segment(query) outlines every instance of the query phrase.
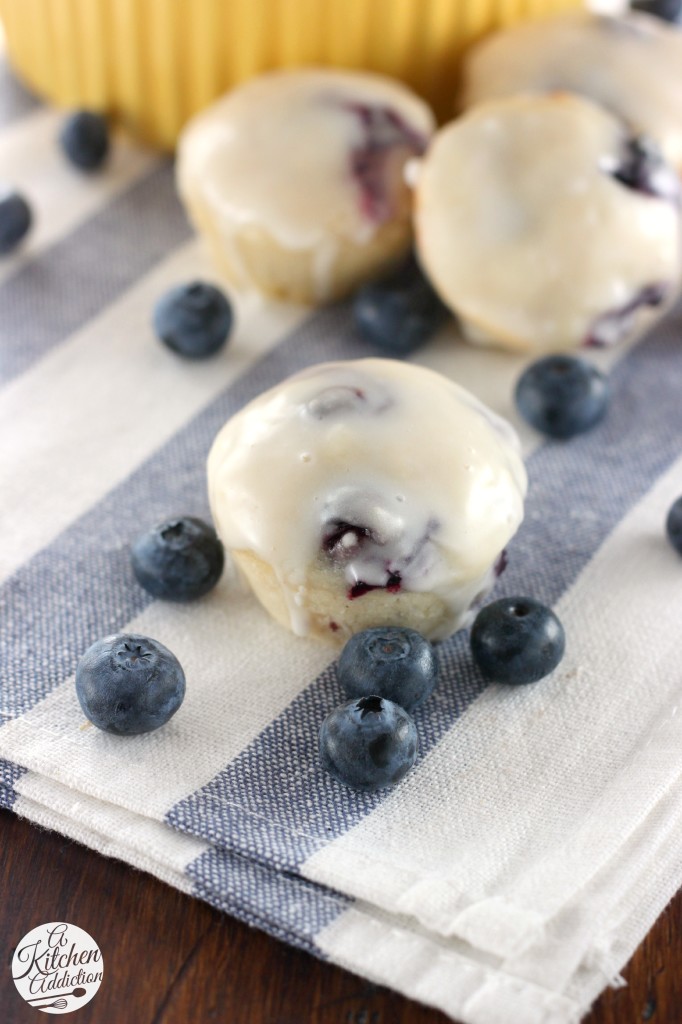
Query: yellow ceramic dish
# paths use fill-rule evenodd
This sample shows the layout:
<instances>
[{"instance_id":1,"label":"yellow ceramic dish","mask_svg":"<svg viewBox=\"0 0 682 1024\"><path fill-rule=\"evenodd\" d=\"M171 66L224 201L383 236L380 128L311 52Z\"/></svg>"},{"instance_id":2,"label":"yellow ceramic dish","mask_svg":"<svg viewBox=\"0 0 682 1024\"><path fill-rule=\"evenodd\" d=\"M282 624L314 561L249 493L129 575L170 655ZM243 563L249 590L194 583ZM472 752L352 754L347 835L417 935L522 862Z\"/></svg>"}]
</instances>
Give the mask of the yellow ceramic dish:
<instances>
[{"instance_id":1,"label":"yellow ceramic dish","mask_svg":"<svg viewBox=\"0 0 682 1024\"><path fill-rule=\"evenodd\" d=\"M318 65L375 70L403 79L432 104L443 119L451 114L459 54L466 45L487 31L519 20L582 6L580 0L0 0L0 18L4 23L10 58L19 75L39 94L59 104L105 110L117 116L137 137L170 149L187 119L235 84L260 71L280 67Z\"/></svg>"}]
</instances>

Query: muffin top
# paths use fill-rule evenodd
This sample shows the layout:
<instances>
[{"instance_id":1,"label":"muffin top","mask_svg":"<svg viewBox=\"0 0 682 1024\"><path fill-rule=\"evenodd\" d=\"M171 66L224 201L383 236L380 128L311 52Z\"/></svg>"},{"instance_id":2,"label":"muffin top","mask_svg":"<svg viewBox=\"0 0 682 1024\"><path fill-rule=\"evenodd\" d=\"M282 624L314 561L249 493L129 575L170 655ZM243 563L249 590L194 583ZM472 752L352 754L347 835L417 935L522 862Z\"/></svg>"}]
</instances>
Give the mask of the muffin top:
<instances>
[{"instance_id":1,"label":"muffin top","mask_svg":"<svg viewBox=\"0 0 682 1024\"><path fill-rule=\"evenodd\" d=\"M677 177L648 142L629 135L618 120L584 98L565 93L507 98L478 105L437 134L423 162L417 184L416 230L419 256L441 297L462 317L496 342L518 350L549 351L571 348L587 342L606 343L617 340L637 305L657 305L676 284L680 272L679 189Z\"/></svg>"},{"instance_id":2,"label":"muffin top","mask_svg":"<svg viewBox=\"0 0 682 1024\"><path fill-rule=\"evenodd\" d=\"M525 22L489 37L474 47L465 60L462 105L466 107L485 100L526 92L572 91L589 97L623 120L632 130L646 133L658 141L667 160L682 170L682 31L658 18L636 12L618 18L575 12L543 20Z\"/></svg>"},{"instance_id":3,"label":"muffin top","mask_svg":"<svg viewBox=\"0 0 682 1024\"><path fill-rule=\"evenodd\" d=\"M316 365L258 397L226 424L214 442L208 461L209 493L214 520L224 543L232 549L253 551L273 566L278 578L290 586L303 585L311 565L326 567L352 599L356 587L436 592L444 598L489 570L522 519L526 477L514 430L461 387L430 370L393 360L365 359Z\"/></svg>"},{"instance_id":4,"label":"muffin top","mask_svg":"<svg viewBox=\"0 0 682 1024\"><path fill-rule=\"evenodd\" d=\"M302 249L317 246L328 232L362 244L397 213L406 190L401 176L405 160L424 149L435 124L430 109L403 85L370 73L307 69L296 71L277 71L251 79L192 120L180 139L178 170L179 188L187 199L197 189L224 233L258 226L285 248Z\"/></svg>"}]
</instances>

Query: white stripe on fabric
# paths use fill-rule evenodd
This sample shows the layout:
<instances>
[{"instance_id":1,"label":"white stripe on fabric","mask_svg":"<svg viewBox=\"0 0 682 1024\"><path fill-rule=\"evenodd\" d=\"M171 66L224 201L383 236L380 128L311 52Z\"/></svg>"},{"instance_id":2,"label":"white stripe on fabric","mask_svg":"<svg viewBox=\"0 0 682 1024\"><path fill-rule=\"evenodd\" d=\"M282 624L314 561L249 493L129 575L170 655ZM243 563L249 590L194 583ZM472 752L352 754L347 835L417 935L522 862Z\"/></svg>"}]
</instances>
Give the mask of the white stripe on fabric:
<instances>
[{"instance_id":1,"label":"white stripe on fabric","mask_svg":"<svg viewBox=\"0 0 682 1024\"><path fill-rule=\"evenodd\" d=\"M155 301L170 286L197 277L215 279L198 242L180 248L110 307L0 391L0 494L0 534L4 537L0 562L0 581L8 577L123 479L274 344L306 314L295 307L273 307L251 299L236 300L237 328L225 351L209 361L187 361L173 354L154 337L150 319Z\"/></svg>"},{"instance_id":2,"label":"white stripe on fabric","mask_svg":"<svg viewBox=\"0 0 682 1024\"><path fill-rule=\"evenodd\" d=\"M425 926L445 934L458 934L497 953L514 953L619 848L628 832L639 825L678 774L682 716L673 714L679 690L679 623L682 618L681 571L662 534L664 517L682 482L682 458L664 475L615 530L557 606L568 636L566 657L552 677L533 687L519 689L487 688L405 783L354 829L314 855L303 867L304 876L415 917ZM507 932L482 903L493 891L508 904L513 923ZM446 778L454 780L446 799L441 789ZM602 638L615 638L607 648Z\"/></svg>"},{"instance_id":3,"label":"white stripe on fabric","mask_svg":"<svg viewBox=\"0 0 682 1024\"><path fill-rule=\"evenodd\" d=\"M361 904L346 911L316 937L317 944L334 962L381 984L387 984L405 994L469 1024L578 1024L579 1005L565 997L504 974L492 964L485 964L430 937L400 926L390 915L381 916Z\"/></svg>"},{"instance_id":4,"label":"white stripe on fabric","mask_svg":"<svg viewBox=\"0 0 682 1024\"><path fill-rule=\"evenodd\" d=\"M342 914L315 937L317 946L333 961L391 987L471 1024L527 1024L533 1020L569 1024L582 1015L607 982L617 983L617 975L667 902L676 882L682 882L682 853L678 838L682 807L682 789L677 786L672 827L665 828L665 839L649 852L647 829L641 831L634 860L639 859L639 875L630 875L627 869L634 845L624 851L622 866L631 884L626 891L608 892L596 885L589 901L562 922L567 931L549 936L537 962L528 957L534 968L529 979L522 977L523 964L498 961L454 940L438 939L409 923L360 902ZM581 910L588 917L589 942L578 950L571 978L560 993L551 993L553 961L564 957ZM660 807L660 818L672 811L668 803ZM434 979L433 970L442 958L444 963ZM621 871L620 857L616 874Z\"/></svg>"},{"instance_id":5,"label":"white stripe on fabric","mask_svg":"<svg viewBox=\"0 0 682 1024\"><path fill-rule=\"evenodd\" d=\"M619 924L641 906L645 906L650 896L658 897L657 888L650 883L650 868L679 836L682 825L682 780L678 778L667 794L662 798L640 826L621 846L616 853L546 926L540 942L531 946L519 956L507 958L501 965L509 973L556 991L565 991L584 964L591 965L598 959L602 968L615 977L624 960L614 951L620 944Z\"/></svg>"},{"instance_id":6,"label":"white stripe on fabric","mask_svg":"<svg viewBox=\"0 0 682 1024\"><path fill-rule=\"evenodd\" d=\"M34 217L32 228L24 243L14 253L0 259L0 284L51 244L62 237L161 162L158 155L133 144L122 135L116 134L105 170L95 174L84 174L68 163L57 141L65 113L49 108L40 108L36 112L17 121L0 131L1 180L22 192L30 203ZM99 254L100 259L106 259L106 251Z\"/></svg>"}]
</instances>

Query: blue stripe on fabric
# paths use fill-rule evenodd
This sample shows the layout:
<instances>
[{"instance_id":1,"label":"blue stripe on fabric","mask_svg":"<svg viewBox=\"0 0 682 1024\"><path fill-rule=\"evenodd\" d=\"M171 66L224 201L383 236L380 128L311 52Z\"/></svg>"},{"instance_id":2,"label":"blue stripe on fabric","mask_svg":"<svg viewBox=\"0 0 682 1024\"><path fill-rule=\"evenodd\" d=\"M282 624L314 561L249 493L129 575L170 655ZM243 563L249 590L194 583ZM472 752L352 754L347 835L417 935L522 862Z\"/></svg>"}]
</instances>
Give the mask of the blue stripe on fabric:
<instances>
[{"instance_id":1,"label":"blue stripe on fabric","mask_svg":"<svg viewBox=\"0 0 682 1024\"><path fill-rule=\"evenodd\" d=\"M612 397L608 417L599 428L568 443L546 443L529 458L530 489L523 526L510 547L510 564L495 594L528 593L552 605L573 582L622 517L682 451L682 328L679 309L652 337L628 354L611 374ZM318 728L326 713L343 699L332 666L308 686L245 750L207 785L175 806L165 818L173 826L284 870L295 870L306 858L352 827L381 803L385 794L364 794L346 790L339 801L337 785L317 767ZM439 647L442 681L437 691L416 714L422 757L434 747L485 685L471 662L467 634L461 632Z\"/></svg>"},{"instance_id":2,"label":"blue stripe on fabric","mask_svg":"<svg viewBox=\"0 0 682 1024\"><path fill-rule=\"evenodd\" d=\"M122 294L171 251L191 237L190 227L176 195L171 164L164 161L70 233L24 264L0 285L0 383L5 383L25 371L52 348L64 340Z\"/></svg>"},{"instance_id":3,"label":"blue stripe on fabric","mask_svg":"<svg viewBox=\"0 0 682 1024\"><path fill-rule=\"evenodd\" d=\"M274 871L270 868L224 850L211 848L200 856L190 867L187 873L195 882L194 893L214 906L288 943L321 957L321 951L315 946L314 937L353 903L351 899L330 889L289 874Z\"/></svg>"},{"instance_id":4,"label":"blue stripe on fabric","mask_svg":"<svg viewBox=\"0 0 682 1024\"><path fill-rule=\"evenodd\" d=\"M15 802L18 796L15 790L15 785L21 776L27 773L27 769L4 759L0 758L0 806L11 809Z\"/></svg>"},{"instance_id":5,"label":"blue stripe on fabric","mask_svg":"<svg viewBox=\"0 0 682 1024\"><path fill-rule=\"evenodd\" d=\"M165 817L169 824L283 871L293 871L313 853L357 823L380 804L386 794L345 791L340 801L337 783L319 769L318 761L318 736L320 724L329 711L346 699L336 677L336 665L331 665L310 685L225 769L206 786L175 806ZM468 647L461 635L439 648L441 683L425 707L413 713L420 737L422 755L432 748L482 690L482 684L470 661Z\"/></svg>"},{"instance_id":6,"label":"blue stripe on fabric","mask_svg":"<svg viewBox=\"0 0 682 1024\"><path fill-rule=\"evenodd\" d=\"M0 758L0 784L6 787L10 788L14 787L19 778L23 775L27 773L28 769L7 760Z\"/></svg>"},{"instance_id":7,"label":"blue stripe on fabric","mask_svg":"<svg viewBox=\"0 0 682 1024\"><path fill-rule=\"evenodd\" d=\"M11 810L16 802L17 795L13 790L0 786L0 808Z\"/></svg>"},{"instance_id":8,"label":"blue stripe on fabric","mask_svg":"<svg viewBox=\"0 0 682 1024\"><path fill-rule=\"evenodd\" d=\"M150 596L135 582L130 567L129 544L146 525L183 512L208 517L204 463L211 443L225 420L251 399L292 372L323 359L356 358L367 354L366 346L352 334L350 310L345 306L329 308L314 315L230 386L132 474L13 575L0 589L0 717L13 718L28 710L73 673L79 656L96 638L121 628L151 602ZM150 391L150 401L164 402L165 398Z\"/></svg>"},{"instance_id":9,"label":"blue stripe on fabric","mask_svg":"<svg viewBox=\"0 0 682 1024\"><path fill-rule=\"evenodd\" d=\"M0 59L0 128L30 113L40 105L40 101L28 91L18 80L5 60ZM21 183L14 183L19 188Z\"/></svg>"}]
</instances>

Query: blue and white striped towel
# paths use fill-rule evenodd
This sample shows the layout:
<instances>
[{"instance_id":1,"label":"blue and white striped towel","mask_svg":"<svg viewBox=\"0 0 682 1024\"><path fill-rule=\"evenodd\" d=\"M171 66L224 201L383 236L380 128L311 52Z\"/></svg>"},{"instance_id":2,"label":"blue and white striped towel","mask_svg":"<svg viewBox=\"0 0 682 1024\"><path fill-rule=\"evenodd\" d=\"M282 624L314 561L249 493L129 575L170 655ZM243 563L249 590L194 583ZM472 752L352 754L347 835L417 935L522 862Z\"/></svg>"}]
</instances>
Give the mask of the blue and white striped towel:
<instances>
[{"instance_id":1,"label":"blue and white striped towel","mask_svg":"<svg viewBox=\"0 0 682 1024\"><path fill-rule=\"evenodd\" d=\"M207 514L203 462L215 432L233 410L292 371L318 360L366 355L344 305L316 313L238 299L238 331L226 352L207 364L187 365L154 341L149 324L152 302L171 284L212 273L175 200L170 165L119 140L110 166L101 176L83 177L64 164L54 144L60 117L31 101L0 67L0 176L18 184L36 208L37 225L26 247L0 264L0 804L121 859L288 941L474 1024L567 1024L576 1020L624 963L682 880L682 715L677 715L682 565L662 536L665 512L682 488L682 310L637 346L597 356L612 372L612 407L602 427L568 444L540 443L521 424L531 482L526 518L497 591L529 593L555 606L569 636L566 659L552 677L520 691L484 686L468 657L466 637L460 634L441 646L442 684L417 717L423 750L417 767L395 791L370 796L343 790L316 768L317 729L324 713L342 699L328 649L281 631L237 585L229 570L214 593L190 607L155 603L131 578L127 545L141 528L171 513ZM129 628L155 636L174 650L187 670L187 698L180 712L159 733L122 740L86 726L75 696L72 676L81 651L102 634ZM457 379L512 420L511 385L521 366L518 358L468 349L446 328L417 359Z\"/></svg>"}]
</instances>

